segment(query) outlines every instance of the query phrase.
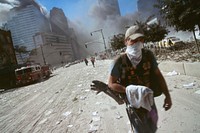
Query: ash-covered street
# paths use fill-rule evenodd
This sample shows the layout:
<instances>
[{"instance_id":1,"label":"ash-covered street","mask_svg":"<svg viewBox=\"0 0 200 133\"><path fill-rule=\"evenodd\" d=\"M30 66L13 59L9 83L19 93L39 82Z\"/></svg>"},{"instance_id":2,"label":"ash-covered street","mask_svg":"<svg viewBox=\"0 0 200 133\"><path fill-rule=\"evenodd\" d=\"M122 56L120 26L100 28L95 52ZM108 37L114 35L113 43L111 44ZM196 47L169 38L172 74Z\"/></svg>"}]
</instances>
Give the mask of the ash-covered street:
<instances>
[{"instance_id":1,"label":"ash-covered street","mask_svg":"<svg viewBox=\"0 0 200 133\"><path fill-rule=\"evenodd\" d=\"M126 112L125 105L119 105L112 99L103 93L96 95L94 91L90 90L90 85L92 80L99 80L107 83L109 67L111 60L97 60L95 63L95 69L89 61L89 66L86 66L84 62L76 64L66 68L62 67L55 70L50 78L42 82L4 92L0 94L0 132L3 133L76 133L86 133L90 132L103 133L128 133L130 130L130 124ZM162 96L156 98L157 106L159 113L158 133L200 133L200 79L195 77L191 77L183 75L177 75L169 76L166 72L163 73L169 88L172 98L173 106L169 111L165 112L162 107L164 97Z\"/></svg>"}]
</instances>

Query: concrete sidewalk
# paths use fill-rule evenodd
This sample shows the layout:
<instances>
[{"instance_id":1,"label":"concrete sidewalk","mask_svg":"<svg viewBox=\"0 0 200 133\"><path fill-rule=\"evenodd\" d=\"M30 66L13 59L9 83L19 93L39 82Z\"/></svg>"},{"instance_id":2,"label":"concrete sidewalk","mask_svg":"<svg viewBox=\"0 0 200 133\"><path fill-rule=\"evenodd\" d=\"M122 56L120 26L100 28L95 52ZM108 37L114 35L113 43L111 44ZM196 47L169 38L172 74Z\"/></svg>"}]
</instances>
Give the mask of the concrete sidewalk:
<instances>
[{"instance_id":1,"label":"concrete sidewalk","mask_svg":"<svg viewBox=\"0 0 200 133\"><path fill-rule=\"evenodd\" d=\"M162 61L164 62L160 62L159 65L160 70L164 71L165 72L169 72L176 71L176 72L181 74L184 75L192 76L196 77L200 77L200 62L195 62L191 63L187 62L182 62L166 61Z\"/></svg>"}]
</instances>

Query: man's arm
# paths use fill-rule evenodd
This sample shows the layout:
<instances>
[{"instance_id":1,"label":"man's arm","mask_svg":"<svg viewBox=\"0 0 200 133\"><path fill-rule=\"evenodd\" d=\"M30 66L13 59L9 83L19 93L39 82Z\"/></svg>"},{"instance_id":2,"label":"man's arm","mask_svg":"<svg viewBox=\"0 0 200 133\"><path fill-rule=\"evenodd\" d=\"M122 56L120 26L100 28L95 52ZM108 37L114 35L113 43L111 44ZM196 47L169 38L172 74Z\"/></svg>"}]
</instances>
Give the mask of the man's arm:
<instances>
[{"instance_id":1,"label":"man's arm","mask_svg":"<svg viewBox=\"0 0 200 133\"><path fill-rule=\"evenodd\" d=\"M108 85L111 90L121 93L125 93L125 89L127 89L125 87L117 83L117 79L119 79L115 77L110 75L109 78Z\"/></svg>"},{"instance_id":2,"label":"man's arm","mask_svg":"<svg viewBox=\"0 0 200 133\"><path fill-rule=\"evenodd\" d=\"M164 78L162 74L159 69L160 68L156 68L154 71L156 76L158 77L158 81L162 90L164 95L165 95L164 105L163 106L165 109L166 110L170 109L172 105L171 96L170 96L168 88Z\"/></svg>"}]
</instances>

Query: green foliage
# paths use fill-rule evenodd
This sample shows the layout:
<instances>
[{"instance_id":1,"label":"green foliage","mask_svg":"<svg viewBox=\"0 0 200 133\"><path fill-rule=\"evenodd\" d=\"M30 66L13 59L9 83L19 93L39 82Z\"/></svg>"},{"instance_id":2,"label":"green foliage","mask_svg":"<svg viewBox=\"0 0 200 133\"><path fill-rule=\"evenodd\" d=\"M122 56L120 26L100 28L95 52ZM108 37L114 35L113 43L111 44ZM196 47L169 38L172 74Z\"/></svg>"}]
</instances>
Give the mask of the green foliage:
<instances>
[{"instance_id":1,"label":"green foliage","mask_svg":"<svg viewBox=\"0 0 200 133\"><path fill-rule=\"evenodd\" d=\"M166 28L160 25L156 24L153 24L147 27L149 28L145 29L144 28L144 33L146 42L156 42L160 41L165 38L165 37L168 33L168 29L167 31Z\"/></svg>"},{"instance_id":2,"label":"green foliage","mask_svg":"<svg viewBox=\"0 0 200 133\"><path fill-rule=\"evenodd\" d=\"M147 22L139 22L137 20L135 24L139 25L143 30L145 38L145 42L157 42L165 38L165 37L168 33L168 30L164 27L159 24L155 24L147 25ZM117 34L119 35L114 35L110 42L111 44L112 49L115 50L120 49L125 47L124 42L124 36L126 35L122 34ZM149 21L149 19L146 20Z\"/></svg>"},{"instance_id":3,"label":"green foliage","mask_svg":"<svg viewBox=\"0 0 200 133\"><path fill-rule=\"evenodd\" d=\"M158 0L158 4L156 6L160 11L162 17L166 20L168 25L171 26L175 26L175 28L177 31L181 30L185 31L187 30L191 31L194 30L196 24L200 26L200 1L198 0Z\"/></svg>"},{"instance_id":4,"label":"green foliage","mask_svg":"<svg viewBox=\"0 0 200 133\"><path fill-rule=\"evenodd\" d=\"M153 23L155 24L147 25L147 21L149 21L148 18L146 22L140 22L136 21L136 24L140 26L143 30L145 38L145 42L156 42L160 41L165 38L165 37L168 33L169 31L165 28L167 27L162 26L159 24Z\"/></svg>"},{"instance_id":5,"label":"green foliage","mask_svg":"<svg viewBox=\"0 0 200 133\"><path fill-rule=\"evenodd\" d=\"M22 46L16 45L14 48L17 53L19 53L21 60L24 62L22 55L22 54L26 54L30 52L28 50L27 52L27 47L26 46Z\"/></svg>"},{"instance_id":6,"label":"green foliage","mask_svg":"<svg viewBox=\"0 0 200 133\"><path fill-rule=\"evenodd\" d=\"M121 48L125 47L124 41L125 35L123 34L117 34L119 35L114 35L112 39L110 40L111 46L113 50L121 49Z\"/></svg>"},{"instance_id":7,"label":"green foliage","mask_svg":"<svg viewBox=\"0 0 200 133\"><path fill-rule=\"evenodd\" d=\"M197 24L200 30L200 1L198 0L158 0L158 4L156 5L155 5L160 11L162 17L166 20L168 25L171 26L176 27L174 28L178 31L180 30L187 31L193 31L194 36L198 51L200 52L199 48L195 34L195 27Z\"/></svg>"},{"instance_id":8,"label":"green foliage","mask_svg":"<svg viewBox=\"0 0 200 133\"><path fill-rule=\"evenodd\" d=\"M22 46L16 45L14 48L16 52L25 54L29 52L29 50L28 52L26 46Z\"/></svg>"},{"instance_id":9,"label":"green foliage","mask_svg":"<svg viewBox=\"0 0 200 133\"><path fill-rule=\"evenodd\" d=\"M31 50L29 55L36 55L37 53L37 49L33 49Z\"/></svg>"}]
</instances>

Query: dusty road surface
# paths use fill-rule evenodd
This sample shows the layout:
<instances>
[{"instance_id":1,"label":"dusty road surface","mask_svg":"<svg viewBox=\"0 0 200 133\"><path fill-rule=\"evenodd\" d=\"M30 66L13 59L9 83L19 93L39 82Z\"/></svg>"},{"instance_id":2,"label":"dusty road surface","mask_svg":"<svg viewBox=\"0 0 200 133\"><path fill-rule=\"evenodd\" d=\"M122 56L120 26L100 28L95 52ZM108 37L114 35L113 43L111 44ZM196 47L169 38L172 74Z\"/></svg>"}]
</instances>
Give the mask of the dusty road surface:
<instances>
[{"instance_id":1,"label":"dusty road surface","mask_svg":"<svg viewBox=\"0 0 200 133\"><path fill-rule=\"evenodd\" d=\"M52 77L45 81L31 85L4 92L0 94L0 132L3 133L86 133L90 132L103 133L128 133L130 130L130 126L124 105L119 105L112 99L103 93L96 95L95 92L90 90L91 81L95 79L100 80L107 83L108 72L111 61L112 60L96 61L96 66L94 69L91 63L87 67L84 62L65 68L60 68L54 71ZM159 113L158 133L200 133L200 94L197 93L200 89L200 79L198 78L181 75L168 76L167 73L163 73L165 77L171 93L173 102L173 105L172 109L166 112L162 107L164 97L162 96L156 98L156 102Z\"/></svg>"}]
</instances>

